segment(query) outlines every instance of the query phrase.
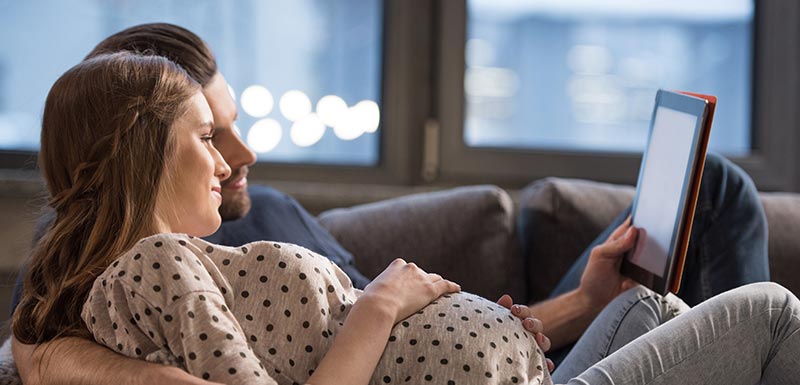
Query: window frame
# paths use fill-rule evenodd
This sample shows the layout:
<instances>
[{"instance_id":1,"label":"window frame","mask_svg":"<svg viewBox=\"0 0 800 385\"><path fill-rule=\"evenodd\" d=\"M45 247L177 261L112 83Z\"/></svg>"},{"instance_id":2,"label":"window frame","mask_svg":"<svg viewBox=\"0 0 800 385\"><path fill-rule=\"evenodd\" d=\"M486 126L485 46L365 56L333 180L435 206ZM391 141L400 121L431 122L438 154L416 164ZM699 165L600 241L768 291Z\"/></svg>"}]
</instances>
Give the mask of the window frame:
<instances>
[{"instance_id":1,"label":"window frame","mask_svg":"<svg viewBox=\"0 0 800 385\"><path fill-rule=\"evenodd\" d=\"M463 183L490 182L512 187L520 187L534 180L550 176L589 179L613 183L635 184L642 154L560 150L477 148L467 146L463 141L465 101L463 82L465 70L465 47L467 28L467 0L438 0L437 25L439 56L437 72L438 108L435 115L441 130L440 163L438 173L438 181ZM797 166L800 156L792 149L800 143L800 136L794 133L799 119L791 103L800 100L797 74L800 64L799 49L788 36L798 36L798 28L795 22L800 6L792 0L778 0L767 2L755 2L752 91L752 152L747 156L730 158L750 174L760 189L794 191L800 190L800 177Z\"/></svg>"}]
</instances>

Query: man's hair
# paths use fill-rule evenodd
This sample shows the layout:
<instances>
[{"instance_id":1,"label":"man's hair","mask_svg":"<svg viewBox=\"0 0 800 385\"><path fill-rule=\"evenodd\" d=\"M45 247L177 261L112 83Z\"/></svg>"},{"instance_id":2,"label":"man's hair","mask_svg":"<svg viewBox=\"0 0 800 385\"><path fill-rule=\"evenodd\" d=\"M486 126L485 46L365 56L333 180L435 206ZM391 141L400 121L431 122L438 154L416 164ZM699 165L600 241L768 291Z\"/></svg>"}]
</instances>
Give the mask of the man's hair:
<instances>
[{"instance_id":1,"label":"man's hair","mask_svg":"<svg viewBox=\"0 0 800 385\"><path fill-rule=\"evenodd\" d=\"M31 264L24 279L24 292L13 319L13 334L23 343L42 343L63 336L90 337L79 313L95 280L113 261L142 238L154 233L156 198L169 179L176 137L172 131L173 123L188 109L190 97L201 91L199 85L179 66L163 57L119 52L90 58L67 71L53 85L46 100L42 121L39 163L49 194L48 206L55 211L55 219L33 251Z\"/></svg>"},{"instance_id":2,"label":"man's hair","mask_svg":"<svg viewBox=\"0 0 800 385\"><path fill-rule=\"evenodd\" d=\"M188 30L176 25L165 23L149 23L131 27L116 33L103 40L87 55L87 59L98 55L126 51L134 52L144 55L153 55L165 57L182 67L194 80L204 87L209 83L218 70L217 64L213 54L207 45L199 36Z\"/></svg>"}]
</instances>

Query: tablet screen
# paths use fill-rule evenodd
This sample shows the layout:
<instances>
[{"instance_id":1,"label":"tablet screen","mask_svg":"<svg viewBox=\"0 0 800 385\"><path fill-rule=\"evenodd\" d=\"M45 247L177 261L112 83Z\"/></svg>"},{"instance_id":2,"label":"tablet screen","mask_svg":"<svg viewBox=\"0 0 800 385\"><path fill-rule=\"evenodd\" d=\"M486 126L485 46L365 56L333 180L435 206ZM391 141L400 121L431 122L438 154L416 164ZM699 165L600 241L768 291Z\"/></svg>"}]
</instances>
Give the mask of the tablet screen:
<instances>
[{"instance_id":1,"label":"tablet screen","mask_svg":"<svg viewBox=\"0 0 800 385\"><path fill-rule=\"evenodd\" d=\"M685 187L686 174L690 164L697 122L697 116L665 107L658 106L654 117L653 124L642 172L633 222L635 227L647 229L644 235L640 233L635 253L629 257L631 262L663 278L667 269L668 256L671 252L670 247L678 229L681 202Z\"/></svg>"}]
</instances>

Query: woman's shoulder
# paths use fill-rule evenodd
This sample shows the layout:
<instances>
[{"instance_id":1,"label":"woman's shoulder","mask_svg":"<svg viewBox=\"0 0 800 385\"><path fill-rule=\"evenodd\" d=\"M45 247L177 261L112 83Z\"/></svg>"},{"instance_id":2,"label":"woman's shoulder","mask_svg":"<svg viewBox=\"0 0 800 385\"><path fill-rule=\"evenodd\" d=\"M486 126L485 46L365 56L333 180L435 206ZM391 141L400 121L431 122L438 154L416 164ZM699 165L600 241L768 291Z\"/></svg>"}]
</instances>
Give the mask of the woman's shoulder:
<instances>
[{"instance_id":1,"label":"woman's shoulder","mask_svg":"<svg viewBox=\"0 0 800 385\"><path fill-rule=\"evenodd\" d=\"M176 248L195 250L201 251L210 248L225 247L204 240L198 237L181 233L158 233L141 239L125 254L129 254L142 249L154 250L152 249L170 250Z\"/></svg>"}]
</instances>

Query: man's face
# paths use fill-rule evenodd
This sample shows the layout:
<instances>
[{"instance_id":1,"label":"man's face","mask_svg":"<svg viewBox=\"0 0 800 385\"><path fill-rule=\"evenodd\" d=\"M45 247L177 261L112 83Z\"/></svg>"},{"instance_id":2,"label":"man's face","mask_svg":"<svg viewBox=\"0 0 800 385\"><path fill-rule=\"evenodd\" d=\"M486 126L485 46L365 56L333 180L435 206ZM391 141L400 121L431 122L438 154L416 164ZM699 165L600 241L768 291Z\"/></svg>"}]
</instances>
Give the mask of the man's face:
<instances>
[{"instance_id":1,"label":"man's face","mask_svg":"<svg viewBox=\"0 0 800 385\"><path fill-rule=\"evenodd\" d=\"M228 91L228 85L223 76L218 72L203 89L203 93L206 98L214 118L215 132L214 145L231 169L231 176L226 180L222 182L222 194L223 200L219 211L223 220L230 220L240 218L247 214L251 205L250 199L247 189L247 182L248 166L253 164L256 160L256 156L241 139L235 125L238 114L235 102Z\"/></svg>"}]
</instances>

